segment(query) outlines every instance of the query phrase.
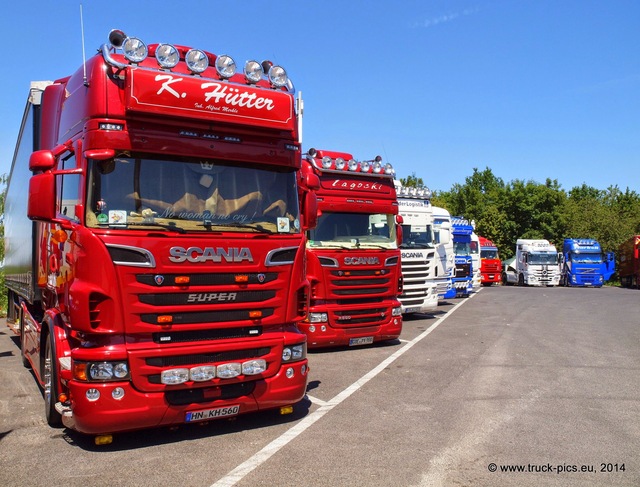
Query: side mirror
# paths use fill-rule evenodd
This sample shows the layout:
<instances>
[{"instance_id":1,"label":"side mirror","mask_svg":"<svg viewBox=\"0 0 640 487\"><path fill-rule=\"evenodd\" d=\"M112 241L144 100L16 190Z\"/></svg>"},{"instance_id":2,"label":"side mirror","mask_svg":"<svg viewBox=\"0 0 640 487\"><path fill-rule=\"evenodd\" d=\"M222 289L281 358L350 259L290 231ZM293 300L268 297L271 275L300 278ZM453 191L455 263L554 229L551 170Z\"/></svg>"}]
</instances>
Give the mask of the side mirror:
<instances>
[{"instance_id":1,"label":"side mirror","mask_svg":"<svg viewBox=\"0 0 640 487\"><path fill-rule=\"evenodd\" d=\"M303 209L302 207L303 215L303 230L308 230L313 229L317 226L318 216L318 210L317 197L314 192L306 192L303 199Z\"/></svg>"},{"instance_id":2,"label":"side mirror","mask_svg":"<svg viewBox=\"0 0 640 487\"><path fill-rule=\"evenodd\" d=\"M53 173L49 172L38 174L31 177L29 181L29 188L27 212L28 218L32 220L45 221L54 221L56 214L55 199L56 201L55 177ZM40 152L49 152L47 151L37 151Z\"/></svg>"},{"instance_id":3,"label":"side mirror","mask_svg":"<svg viewBox=\"0 0 640 487\"><path fill-rule=\"evenodd\" d=\"M320 181L319 177L315 174L311 173L307 173L302 176L303 183L306 187L308 189L312 191L314 191L320 189Z\"/></svg>"},{"instance_id":4,"label":"side mirror","mask_svg":"<svg viewBox=\"0 0 640 487\"><path fill-rule=\"evenodd\" d=\"M438 243L441 244L448 244L451 240L451 235L449 230L441 228L439 232Z\"/></svg>"},{"instance_id":5,"label":"side mirror","mask_svg":"<svg viewBox=\"0 0 640 487\"><path fill-rule=\"evenodd\" d=\"M46 171L51 169L55 166L56 160L54 155L52 151L48 150L40 150L32 153L29 159L29 168L31 172L40 171Z\"/></svg>"}]
</instances>

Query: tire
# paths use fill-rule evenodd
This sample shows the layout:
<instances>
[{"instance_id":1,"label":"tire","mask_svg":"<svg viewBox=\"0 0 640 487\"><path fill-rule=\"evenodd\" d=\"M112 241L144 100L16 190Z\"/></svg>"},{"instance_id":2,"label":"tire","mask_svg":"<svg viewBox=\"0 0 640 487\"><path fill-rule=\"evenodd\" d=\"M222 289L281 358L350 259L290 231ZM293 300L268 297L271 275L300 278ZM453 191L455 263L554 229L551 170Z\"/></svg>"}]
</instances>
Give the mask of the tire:
<instances>
[{"instance_id":1,"label":"tire","mask_svg":"<svg viewBox=\"0 0 640 487\"><path fill-rule=\"evenodd\" d=\"M44 384L43 387L43 392L45 407L45 415L48 424L53 427L57 427L62 425L62 419L60 414L55 408L58 395L58 373L55 364L55 359L51 342L53 339L50 333L46 339L44 360L43 365L42 376Z\"/></svg>"}]
</instances>

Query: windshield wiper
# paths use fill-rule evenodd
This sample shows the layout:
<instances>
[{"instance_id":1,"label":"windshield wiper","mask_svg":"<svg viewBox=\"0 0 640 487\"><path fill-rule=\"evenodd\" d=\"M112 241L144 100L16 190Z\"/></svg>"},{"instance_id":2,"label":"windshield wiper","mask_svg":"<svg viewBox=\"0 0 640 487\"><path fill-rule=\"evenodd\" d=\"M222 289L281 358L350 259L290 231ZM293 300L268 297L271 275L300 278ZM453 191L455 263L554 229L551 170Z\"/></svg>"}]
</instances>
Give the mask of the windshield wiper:
<instances>
[{"instance_id":1,"label":"windshield wiper","mask_svg":"<svg viewBox=\"0 0 640 487\"><path fill-rule=\"evenodd\" d=\"M186 233L185 229L181 227L176 226L175 223L165 224L154 222L139 222L133 223L129 222L125 225L128 227L135 226L145 226L162 228L168 230L177 232L182 234ZM110 227L115 228L119 227L124 225L109 225Z\"/></svg>"},{"instance_id":2,"label":"windshield wiper","mask_svg":"<svg viewBox=\"0 0 640 487\"><path fill-rule=\"evenodd\" d=\"M208 230L211 230L215 227L223 227L242 228L254 230L261 233L272 234L276 232L274 232L263 227L258 224L249 224L238 222L233 222L217 223L214 225L213 222L206 222L196 225L204 227Z\"/></svg>"}]
</instances>

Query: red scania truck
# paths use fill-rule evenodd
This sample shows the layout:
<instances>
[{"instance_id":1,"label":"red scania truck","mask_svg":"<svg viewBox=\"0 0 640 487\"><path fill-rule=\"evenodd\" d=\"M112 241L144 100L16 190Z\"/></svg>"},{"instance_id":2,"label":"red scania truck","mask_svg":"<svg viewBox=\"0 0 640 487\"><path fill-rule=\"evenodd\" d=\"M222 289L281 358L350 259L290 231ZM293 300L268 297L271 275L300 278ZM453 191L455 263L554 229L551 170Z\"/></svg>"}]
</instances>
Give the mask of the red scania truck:
<instances>
[{"instance_id":1,"label":"red scania truck","mask_svg":"<svg viewBox=\"0 0 640 487\"><path fill-rule=\"evenodd\" d=\"M336 346L359 346L398 338L402 328L401 305L397 298L401 291L401 275L397 217L398 207L393 179L393 167L389 164L383 165L379 156L373 161L356 161L349 153L309 149L302 162L302 173L308 181L319 182L319 186L311 188L317 197L318 215L317 227L308 231L307 250L307 276L311 284L309 316L299 326L307 334L309 348Z\"/></svg>"},{"instance_id":2,"label":"red scania truck","mask_svg":"<svg viewBox=\"0 0 640 487\"><path fill-rule=\"evenodd\" d=\"M6 199L6 278L8 297L8 324L20 335L22 358L43 388L47 422L96 436L96 442L110 442L111 433L227 417L254 411L279 408L283 414L304 397L307 381L306 335L296 327L307 313L309 285L304 272L306 231L317 219L315 195L305 193L300 212L299 192L301 100L282 67L250 61L239 71L231 57L171 44L149 44L114 29L105 45L75 73L57 81L32 83L10 175Z\"/></svg>"},{"instance_id":3,"label":"red scania truck","mask_svg":"<svg viewBox=\"0 0 640 487\"><path fill-rule=\"evenodd\" d=\"M480 260L481 282L483 286L489 286L502 281L502 263L499 257L497 246L490 240L482 236L478 236L480 249Z\"/></svg>"}]
</instances>

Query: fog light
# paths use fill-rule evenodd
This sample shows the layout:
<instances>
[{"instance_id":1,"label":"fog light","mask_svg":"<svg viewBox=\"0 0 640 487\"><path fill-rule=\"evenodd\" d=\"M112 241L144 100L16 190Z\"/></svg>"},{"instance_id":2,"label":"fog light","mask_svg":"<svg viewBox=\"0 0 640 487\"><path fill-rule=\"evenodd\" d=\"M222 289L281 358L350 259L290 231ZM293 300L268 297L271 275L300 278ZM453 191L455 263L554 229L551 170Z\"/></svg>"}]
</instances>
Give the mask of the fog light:
<instances>
[{"instance_id":1,"label":"fog light","mask_svg":"<svg viewBox=\"0 0 640 487\"><path fill-rule=\"evenodd\" d=\"M217 366L217 377L224 379L234 378L238 376L242 373L242 365L239 363L228 363Z\"/></svg>"},{"instance_id":2,"label":"fog light","mask_svg":"<svg viewBox=\"0 0 640 487\"><path fill-rule=\"evenodd\" d=\"M309 327L309 331L312 333L316 331L316 329L314 325L310 325Z\"/></svg>"},{"instance_id":3,"label":"fog light","mask_svg":"<svg viewBox=\"0 0 640 487\"><path fill-rule=\"evenodd\" d=\"M100 393L97 389L93 388L86 390L86 397L88 401L93 402L97 401L100 397Z\"/></svg>"},{"instance_id":4,"label":"fog light","mask_svg":"<svg viewBox=\"0 0 640 487\"><path fill-rule=\"evenodd\" d=\"M183 368L173 369L162 371L161 376L161 384L172 385L181 384L187 382L189 379L189 369Z\"/></svg>"},{"instance_id":5,"label":"fog light","mask_svg":"<svg viewBox=\"0 0 640 487\"><path fill-rule=\"evenodd\" d=\"M293 368L291 367L290 367L286 369L286 377L290 379L294 377L295 372Z\"/></svg>"},{"instance_id":6,"label":"fog light","mask_svg":"<svg viewBox=\"0 0 640 487\"><path fill-rule=\"evenodd\" d=\"M267 370L267 365L265 359L257 359L242 363L242 373L245 375L257 375L262 373Z\"/></svg>"},{"instance_id":7,"label":"fog light","mask_svg":"<svg viewBox=\"0 0 640 487\"><path fill-rule=\"evenodd\" d=\"M198 382L208 381L216 377L216 366L200 366L196 367L190 369L190 376L191 380Z\"/></svg>"},{"instance_id":8,"label":"fog light","mask_svg":"<svg viewBox=\"0 0 640 487\"><path fill-rule=\"evenodd\" d=\"M306 365L302 365L301 368L301 374L303 375L305 374L307 369Z\"/></svg>"},{"instance_id":9,"label":"fog light","mask_svg":"<svg viewBox=\"0 0 640 487\"><path fill-rule=\"evenodd\" d=\"M111 392L113 399L117 400L121 400L124 397L125 393L124 389L121 387L117 387Z\"/></svg>"},{"instance_id":10,"label":"fog light","mask_svg":"<svg viewBox=\"0 0 640 487\"><path fill-rule=\"evenodd\" d=\"M321 328L321 332L326 332L327 328L325 325L322 325Z\"/></svg>"}]
</instances>

